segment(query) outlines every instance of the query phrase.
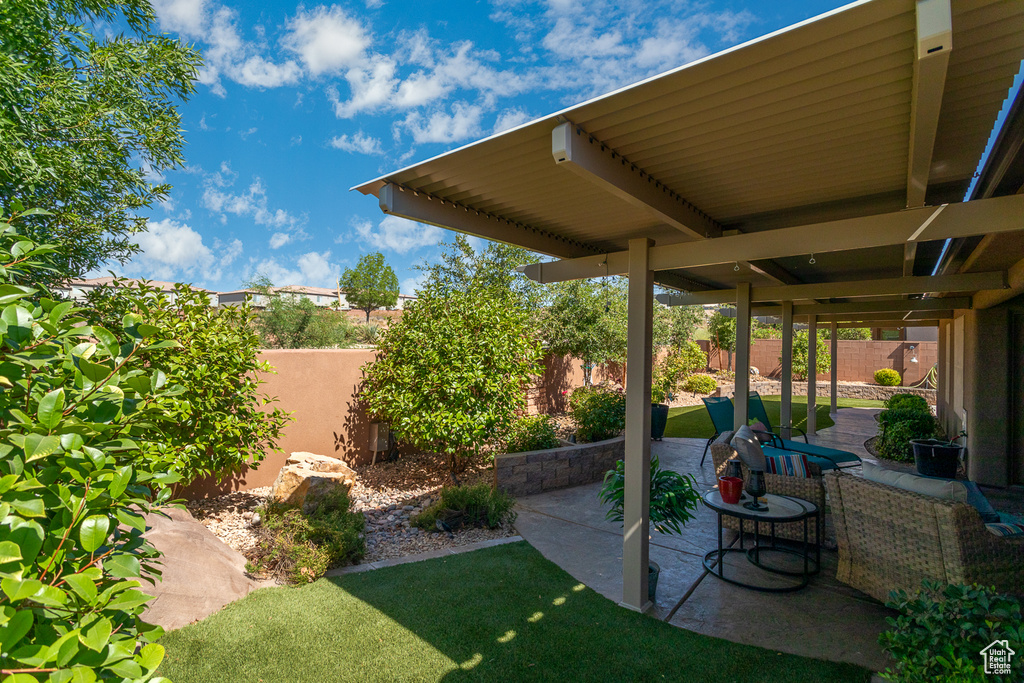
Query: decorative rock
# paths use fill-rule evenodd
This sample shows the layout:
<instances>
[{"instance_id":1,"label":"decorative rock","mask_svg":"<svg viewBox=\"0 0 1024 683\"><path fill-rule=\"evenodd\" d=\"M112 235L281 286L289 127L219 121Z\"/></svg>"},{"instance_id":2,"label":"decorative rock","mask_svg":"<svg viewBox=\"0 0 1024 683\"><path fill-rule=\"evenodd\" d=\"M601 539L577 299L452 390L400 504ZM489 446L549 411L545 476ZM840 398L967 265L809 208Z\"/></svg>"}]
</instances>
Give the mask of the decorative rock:
<instances>
[{"instance_id":1,"label":"decorative rock","mask_svg":"<svg viewBox=\"0 0 1024 683\"><path fill-rule=\"evenodd\" d=\"M354 483L357 474L342 461L310 453L296 452L287 459L273 486L272 499L278 502L302 507L303 512L307 514L313 511L325 495L342 487L348 492Z\"/></svg>"},{"instance_id":2,"label":"decorative rock","mask_svg":"<svg viewBox=\"0 0 1024 683\"><path fill-rule=\"evenodd\" d=\"M253 526L257 526L261 524L261 515L258 513L254 513L252 516L251 523Z\"/></svg>"}]
</instances>

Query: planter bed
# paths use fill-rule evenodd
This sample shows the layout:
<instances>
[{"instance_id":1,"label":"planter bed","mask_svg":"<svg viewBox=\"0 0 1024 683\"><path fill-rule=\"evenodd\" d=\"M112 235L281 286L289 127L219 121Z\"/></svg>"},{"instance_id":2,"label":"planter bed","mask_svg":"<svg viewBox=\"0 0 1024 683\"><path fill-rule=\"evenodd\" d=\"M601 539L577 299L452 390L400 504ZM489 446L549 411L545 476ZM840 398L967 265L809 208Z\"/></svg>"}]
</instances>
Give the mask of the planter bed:
<instances>
[{"instance_id":1,"label":"planter bed","mask_svg":"<svg viewBox=\"0 0 1024 683\"><path fill-rule=\"evenodd\" d=\"M530 495L552 490L602 481L606 472L614 468L616 462L624 457L624 437L620 437L592 443L570 445L546 450L496 455L494 459L495 487L514 496Z\"/></svg>"}]
</instances>

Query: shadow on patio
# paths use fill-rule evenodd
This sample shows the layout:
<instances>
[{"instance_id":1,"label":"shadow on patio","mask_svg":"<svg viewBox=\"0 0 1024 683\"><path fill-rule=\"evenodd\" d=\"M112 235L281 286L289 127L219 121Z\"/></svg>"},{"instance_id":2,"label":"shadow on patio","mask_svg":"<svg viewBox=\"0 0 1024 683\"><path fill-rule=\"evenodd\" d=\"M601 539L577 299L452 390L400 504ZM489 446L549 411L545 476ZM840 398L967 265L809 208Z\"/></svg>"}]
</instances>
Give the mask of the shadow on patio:
<instances>
[{"instance_id":1,"label":"shadow on patio","mask_svg":"<svg viewBox=\"0 0 1024 683\"><path fill-rule=\"evenodd\" d=\"M652 615L695 632L803 656L853 663L878 671L890 664L877 642L879 633L886 628L885 617L892 613L875 600L835 580L836 551L822 550L822 569L807 588L793 593L762 593L731 585L703 573L703 554L717 547L716 516L703 504L680 536L652 532L649 557L661 567L656 604ZM516 527L520 534L544 555L584 583L617 603L622 597L622 526L604 519L605 510L598 500L599 483L519 498ZM699 466L705 440L679 438L652 443L652 454L659 456L662 467L693 474L702 493L716 484L712 459ZM841 448L869 459L862 442L876 433L873 409L840 409L835 425L812 438L819 444ZM737 534L726 529L725 544L732 542ZM743 561L735 569L745 570Z\"/></svg>"}]
</instances>

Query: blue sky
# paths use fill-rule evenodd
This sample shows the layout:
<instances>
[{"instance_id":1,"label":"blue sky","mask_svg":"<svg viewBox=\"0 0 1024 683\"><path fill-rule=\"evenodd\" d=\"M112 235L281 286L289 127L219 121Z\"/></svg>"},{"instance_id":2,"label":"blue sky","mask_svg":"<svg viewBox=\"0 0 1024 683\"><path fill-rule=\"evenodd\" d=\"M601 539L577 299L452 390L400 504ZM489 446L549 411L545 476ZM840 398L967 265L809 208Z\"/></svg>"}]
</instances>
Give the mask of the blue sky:
<instances>
[{"instance_id":1,"label":"blue sky","mask_svg":"<svg viewBox=\"0 0 1024 683\"><path fill-rule=\"evenodd\" d=\"M472 2L374 0L326 5L273 2L249 3L214 0L155 0L160 30L194 44L206 58L196 96L180 107L187 140L185 167L164 175L174 186L169 202L151 209L149 231L136 237L144 252L125 266L109 266L122 275L184 281L217 290L232 290L259 272L278 284L333 286L344 267L354 266L362 254L381 250L397 273L403 293L413 293L418 273L409 267L438 258L438 242L451 240L452 232L381 214L374 199L348 190L354 184L841 6L830 0L770 3L740 0L606 2L601 0L496 0Z\"/></svg>"}]
</instances>

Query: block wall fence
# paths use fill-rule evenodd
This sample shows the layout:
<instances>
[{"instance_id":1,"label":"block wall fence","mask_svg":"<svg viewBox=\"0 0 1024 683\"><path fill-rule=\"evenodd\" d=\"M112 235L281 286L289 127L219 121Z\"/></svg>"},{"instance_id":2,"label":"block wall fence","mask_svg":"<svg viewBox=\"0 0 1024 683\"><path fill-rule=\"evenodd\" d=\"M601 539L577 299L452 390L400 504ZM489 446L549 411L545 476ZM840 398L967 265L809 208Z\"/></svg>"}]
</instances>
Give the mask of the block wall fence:
<instances>
[{"instance_id":1,"label":"block wall fence","mask_svg":"<svg viewBox=\"0 0 1024 683\"><path fill-rule=\"evenodd\" d=\"M276 371L262 375L264 393L278 399L277 406L293 416L278 444L282 452L269 452L257 469L248 469L218 485L211 480L197 482L182 491L182 496L193 498L271 485L290 452L305 451L339 458L351 465L369 464L373 455L369 448L369 420L358 398L363 366L375 359L375 351L365 349L345 349L331 350L300 349L296 350L264 350L260 354ZM890 366L903 373L905 385L923 377L936 361L936 342L841 341L839 345L839 380L872 382L874 370ZM530 412L562 412L566 410L568 394L575 388L583 385L583 367L579 359L550 356L544 360L544 373L527 393ZM758 340L753 344L751 362L763 375L778 376L781 340ZM593 379L597 383L608 380L622 382L624 368L616 363L593 369ZM720 360L712 353L710 361L712 368L724 367L726 356L723 352ZM909 344L915 344L918 364L909 363ZM706 351L708 342L700 342Z\"/></svg>"}]
</instances>

